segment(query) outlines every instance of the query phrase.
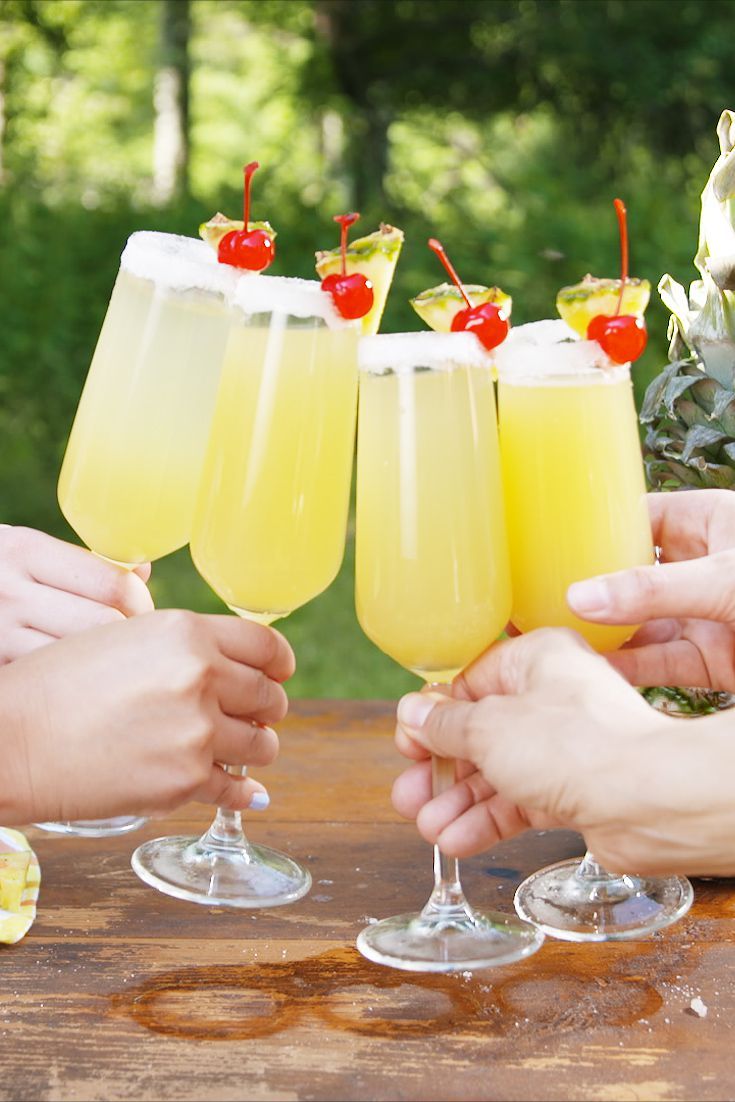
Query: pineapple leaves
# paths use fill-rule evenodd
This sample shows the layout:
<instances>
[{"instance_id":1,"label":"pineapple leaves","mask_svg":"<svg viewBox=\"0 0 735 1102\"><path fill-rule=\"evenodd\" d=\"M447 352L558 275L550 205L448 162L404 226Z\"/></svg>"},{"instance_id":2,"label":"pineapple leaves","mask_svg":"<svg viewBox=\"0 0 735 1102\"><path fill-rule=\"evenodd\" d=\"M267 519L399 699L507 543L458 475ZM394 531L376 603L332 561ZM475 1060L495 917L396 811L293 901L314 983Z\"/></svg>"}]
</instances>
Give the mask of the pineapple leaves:
<instances>
[{"instance_id":1,"label":"pineapple leaves","mask_svg":"<svg viewBox=\"0 0 735 1102\"><path fill-rule=\"evenodd\" d=\"M695 424L687 430L681 455L682 462L687 463L693 456L696 449L711 449L720 444L727 439L727 434L720 429L700 424ZM698 455L697 459L703 459L706 464L705 458Z\"/></svg>"},{"instance_id":2,"label":"pineapple leaves","mask_svg":"<svg viewBox=\"0 0 735 1102\"><path fill-rule=\"evenodd\" d=\"M726 110L722 113L717 129L721 153L711 172L702 194L698 247L694 262L703 277L690 285L689 293L669 275L664 275L658 285L660 296L672 315L669 326L670 356L679 358L686 347L697 355L708 372L727 388L735 386L735 206L735 112Z\"/></svg>"},{"instance_id":3,"label":"pineapple leaves","mask_svg":"<svg viewBox=\"0 0 735 1102\"><path fill-rule=\"evenodd\" d=\"M648 423L661 416L662 406L672 415L674 414L674 404L676 398L692 386L692 377L688 375L684 376L679 375L679 371L691 366L696 376L705 378L692 359L676 361L668 365L661 373L652 380L646 390L641 408L640 419L643 423Z\"/></svg>"},{"instance_id":4,"label":"pineapple leaves","mask_svg":"<svg viewBox=\"0 0 735 1102\"><path fill-rule=\"evenodd\" d=\"M647 424L645 465L649 484L656 489L671 489L677 486L735 488L735 393L704 373L693 358L671 363L650 383L645 395L641 412L641 421Z\"/></svg>"}]
</instances>

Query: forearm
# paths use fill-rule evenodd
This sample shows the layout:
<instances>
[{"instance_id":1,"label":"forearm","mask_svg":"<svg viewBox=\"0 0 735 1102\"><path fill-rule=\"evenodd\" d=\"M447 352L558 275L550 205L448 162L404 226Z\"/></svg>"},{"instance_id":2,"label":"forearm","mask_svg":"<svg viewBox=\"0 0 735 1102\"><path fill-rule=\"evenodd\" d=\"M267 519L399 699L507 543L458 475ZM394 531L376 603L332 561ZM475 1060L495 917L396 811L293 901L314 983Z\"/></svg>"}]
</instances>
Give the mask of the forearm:
<instances>
[{"instance_id":1,"label":"forearm","mask_svg":"<svg viewBox=\"0 0 735 1102\"><path fill-rule=\"evenodd\" d=\"M602 825L589 832L587 840L601 861L614 871L660 874L675 872L693 875L734 876L735 870L735 710L693 720L673 720L640 740L626 768L630 781L628 805L622 809L619 820Z\"/></svg>"},{"instance_id":2,"label":"forearm","mask_svg":"<svg viewBox=\"0 0 735 1102\"><path fill-rule=\"evenodd\" d=\"M45 733L41 728L38 706L38 688L26 683L26 678L19 674L16 667L9 665L0 669L0 730L2 734L2 766L0 770L0 823L10 826L25 823L47 815L51 810L41 798L38 784L50 766L43 761L42 747Z\"/></svg>"}]
</instances>

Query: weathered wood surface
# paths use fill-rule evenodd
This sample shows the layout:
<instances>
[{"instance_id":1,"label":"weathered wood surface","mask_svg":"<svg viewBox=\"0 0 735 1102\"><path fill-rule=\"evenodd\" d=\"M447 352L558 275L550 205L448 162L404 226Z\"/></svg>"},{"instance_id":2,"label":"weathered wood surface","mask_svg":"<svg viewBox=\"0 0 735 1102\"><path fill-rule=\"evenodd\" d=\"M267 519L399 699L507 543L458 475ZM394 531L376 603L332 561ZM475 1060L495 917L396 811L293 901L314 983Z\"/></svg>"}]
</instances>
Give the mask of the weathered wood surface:
<instances>
[{"instance_id":1,"label":"weathered wood surface","mask_svg":"<svg viewBox=\"0 0 735 1102\"><path fill-rule=\"evenodd\" d=\"M365 920L421 906L430 888L430 850L390 808L389 789L400 762L392 746L392 706L376 702L300 702L282 727L282 758L265 776L273 799L268 813L250 817L250 835L308 860L315 880L310 896L290 907L258 912L215 910L168 899L140 884L129 868L129 852L144 837L205 827L207 809L192 807L131 837L108 841L64 838L29 829L43 866L40 916L25 940L13 948L0 947L0 1100L27 1100L388 1100L728 1100L735 1097L734 1031L735 1011L735 893L731 882L697 882L694 910L677 926L636 944L577 946L549 940L538 954L521 964L469 976L432 977L386 970L362 960L353 945ZM515 884L535 868L581 850L580 838L565 832L526 835L464 865L470 900L510 911ZM708 1010L699 1018L689 1004L698 996Z\"/></svg>"}]
</instances>

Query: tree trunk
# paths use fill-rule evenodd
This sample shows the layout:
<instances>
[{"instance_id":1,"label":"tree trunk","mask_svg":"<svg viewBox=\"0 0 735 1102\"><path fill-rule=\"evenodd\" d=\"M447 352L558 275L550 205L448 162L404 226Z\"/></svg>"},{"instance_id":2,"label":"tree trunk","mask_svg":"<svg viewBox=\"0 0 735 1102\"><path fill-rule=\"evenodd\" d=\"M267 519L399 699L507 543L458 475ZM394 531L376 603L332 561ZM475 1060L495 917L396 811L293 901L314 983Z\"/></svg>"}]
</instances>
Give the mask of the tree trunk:
<instances>
[{"instance_id":1,"label":"tree trunk","mask_svg":"<svg viewBox=\"0 0 735 1102\"><path fill-rule=\"evenodd\" d=\"M352 5L352 0L316 0L315 11L317 32L328 47L337 86L341 94L349 101L351 110L344 122L345 145L344 162L350 179L352 195L351 204L361 209L374 203L380 208L385 204L384 179L387 171L389 150L388 133L391 115L385 106L373 102L361 77L361 62L363 43L360 20L363 10Z\"/></svg>"},{"instance_id":2,"label":"tree trunk","mask_svg":"<svg viewBox=\"0 0 735 1102\"><path fill-rule=\"evenodd\" d=\"M189 146L189 42L191 30L190 0L160 0L161 14L159 52L160 61L154 80L154 108L155 114L153 164L153 200L163 205L185 194L188 190Z\"/></svg>"}]
</instances>

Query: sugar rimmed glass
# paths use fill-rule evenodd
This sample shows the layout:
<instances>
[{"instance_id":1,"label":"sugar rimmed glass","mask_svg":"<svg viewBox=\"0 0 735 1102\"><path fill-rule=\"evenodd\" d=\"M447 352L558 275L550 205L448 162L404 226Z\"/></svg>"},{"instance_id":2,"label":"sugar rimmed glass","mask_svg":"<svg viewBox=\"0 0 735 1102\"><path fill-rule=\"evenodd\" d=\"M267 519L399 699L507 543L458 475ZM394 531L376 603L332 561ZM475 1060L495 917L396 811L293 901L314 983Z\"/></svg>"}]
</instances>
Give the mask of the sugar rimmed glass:
<instances>
[{"instance_id":1,"label":"sugar rimmed glass","mask_svg":"<svg viewBox=\"0 0 735 1102\"><path fill-rule=\"evenodd\" d=\"M236 614L265 625L285 616L324 590L337 575L343 556L348 512L356 416L358 324L345 322L335 312L330 298L315 281L259 276L243 280L234 298L232 325L194 519L191 550L196 569ZM312 883L309 872L289 856L246 840L240 813L219 809L212 825L201 838L185 836L155 839L140 846L133 856L133 868L143 880L160 891L193 902L240 907L268 907L293 902L305 894ZM244 768L229 767L232 773L244 774Z\"/></svg>"},{"instance_id":2,"label":"sugar rimmed glass","mask_svg":"<svg viewBox=\"0 0 735 1102\"><path fill-rule=\"evenodd\" d=\"M574 581L654 562L654 555L629 365L612 365L596 342L576 340L563 321L549 321L518 327L498 350L500 443L514 599L511 619L520 632L556 625L574 629L600 652L616 650L635 632L635 626L607 626L588 623L575 617L566 603L566 590ZM518 915L554 937L575 941L623 940L639 937L670 925L687 913L693 898L691 883L683 876L649 877L610 874L588 852L582 860L566 860L534 874L520 885L514 898Z\"/></svg>"},{"instance_id":3,"label":"sugar rimmed glass","mask_svg":"<svg viewBox=\"0 0 735 1102\"><path fill-rule=\"evenodd\" d=\"M356 610L363 631L381 650L432 686L445 686L501 633L509 618L511 595L500 478L495 403L489 361L475 335L422 333L371 337L361 343L357 479L356 554ZM405 970L443 972L482 968L509 963L536 952L544 939L540 931L511 915L479 912L466 901L460 881L458 863L434 846L434 890L423 910L382 920L360 932L356 947L370 960ZM434 796L451 786L455 779L455 762L435 756L432 763Z\"/></svg>"},{"instance_id":4,"label":"sugar rimmed glass","mask_svg":"<svg viewBox=\"0 0 735 1102\"><path fill-rule=\"evenodd\" d=\"M129 570L183 547L189 540L196 494L230 321L228 302L240 278L234 269L218 264L214 252L202 241L171 234L140 231L128 240L69 438L59 478L58 497L62 513L93 553ZM95 837L117 835L137 829L146 821L138 817L122 816L101 820L35 824L49 831Z\"/></svg>"}]
</instances>

